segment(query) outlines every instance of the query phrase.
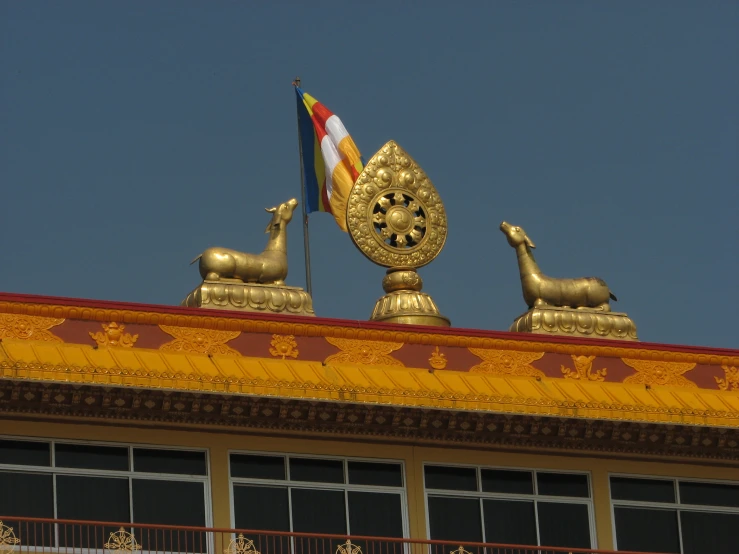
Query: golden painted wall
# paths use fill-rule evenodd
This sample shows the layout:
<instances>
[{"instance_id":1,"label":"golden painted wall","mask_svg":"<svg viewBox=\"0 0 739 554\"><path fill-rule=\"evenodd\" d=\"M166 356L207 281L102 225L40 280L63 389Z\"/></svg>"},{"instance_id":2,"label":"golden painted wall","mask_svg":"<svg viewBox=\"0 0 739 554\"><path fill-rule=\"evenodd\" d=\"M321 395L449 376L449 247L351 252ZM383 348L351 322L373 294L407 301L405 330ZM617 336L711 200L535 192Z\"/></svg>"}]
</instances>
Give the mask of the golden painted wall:
<instances>
[{"instance_id":1,"label":"golden painted wall","mask_svg":"<svg viewBox=\"0 0 739 554\"><path fill-rule=\"evenodd\" d=\"M303 439L289 437L147 428L99 425L0 420L0 435L98 441L205 448L209 450L211 468L212 522L214 527L231 528L228 450L251 450L336 456L349 456L402 460L405 465L410 537L427 538L422 470L422 462L430 462L545 469L586 471L591 473L598 548L613 549L613 535L607 473L612 472L694 478L739 480L739 469L732 467L577 456L503 452L449 448L438 448L343 441Z\"/></svg>"}]
</instances>

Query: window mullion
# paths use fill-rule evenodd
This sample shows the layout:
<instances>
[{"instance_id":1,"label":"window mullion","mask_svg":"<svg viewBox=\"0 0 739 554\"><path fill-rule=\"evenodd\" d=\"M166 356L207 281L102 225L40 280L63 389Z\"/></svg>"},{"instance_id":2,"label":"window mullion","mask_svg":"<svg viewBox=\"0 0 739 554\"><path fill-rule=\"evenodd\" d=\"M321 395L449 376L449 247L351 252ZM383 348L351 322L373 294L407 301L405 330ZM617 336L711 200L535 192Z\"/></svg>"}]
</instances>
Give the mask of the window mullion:
<instances>
[{"instance_id":1,"label":"window mullion","mask_svg":"<svg viewBox=\"0 0 739 554\"><path fill-rule=\"evenodd\" d=\"M534 506L535 524L536 533L537 541L537 545L541 547L541 542L539 526L538 502L535 498L533 501Z\"/></svg>"},{"instance_id":2,"label":"window mullion","mask_svg":"<svg viewBox=\"0 0 739 554\"><path fill-rule=\"evenodd\" d=\"M486 532L485 517L483 502L483 498L481 496L478 500L480 509L481 523L482 528L481 530L482 542L485 543L487 542Z\"/></svg>"},{"instance_id":3,"label":"window mullion","mask_svg":"<svg viewBox=\"0 0 739 554\"><path fill-rule=\"evenodd\" d=\"M677 520L678 539L679 543L680 553L683 554L684 551L682 535L681 518L681 510L679 509L675 509Z\"/></svg>"}]
</instances>

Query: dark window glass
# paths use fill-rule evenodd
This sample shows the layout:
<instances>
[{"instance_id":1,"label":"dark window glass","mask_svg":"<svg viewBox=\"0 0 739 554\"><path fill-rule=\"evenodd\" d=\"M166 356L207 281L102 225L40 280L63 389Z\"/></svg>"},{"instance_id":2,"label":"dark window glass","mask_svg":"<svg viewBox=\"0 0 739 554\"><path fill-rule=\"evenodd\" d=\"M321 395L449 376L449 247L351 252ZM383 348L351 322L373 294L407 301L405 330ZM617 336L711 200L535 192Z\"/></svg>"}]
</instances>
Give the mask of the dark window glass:
<instances>
[{"instance_id":1,"label":"dark window glass","mask_svg":"<svg viewBox=\"0 0 739 554\"><path fill-rule=\"evenodd\" d=\"M537 473L538 494L542 495L557 496L582 497L586 498L590 496L589 491L587 475L579 474L538 473Z\"/></svg>"},{"instance_id":2,"label":"dark window glass","mask_svg":"<svg viewBox=\"0 0 739 554\"><path fill-rule=\"evenodd\" d=\"M290 466L290 479L294 481L322 482L329 483L344 483L343 461L339 460L331 460L307 458L290 458L289 462Z\"/></svg>"},{"instance_id":3,"label":"dark window glass","mask_svg":"<svg viewBox=\"0 0 739 554\"><path fill-rule=\"evenodd\" d=\"M284 487L267 487L234 485L234 515L236 527L240 529L268 530L273 531L290 531L289 514L288 489Z\"/></svg>"},{"instance_id":4,"label":"dark window glass","mask_svg":"<svg viewBox=\"0 0 739 554\"><path fill-rule=\"evenodd\" d=\"M618 550L638 551L660 553L680 554L680 547L678 533L677 513L673 510L664 510L636 508L614 507Z\"/></svg>"},{"instance_id":5,"label":"dark window glass","mask_svg":"<svg viewBox=\"0 0 739 554\"><path fill-rule=\"evenodd\" d=\"M354 484L384 486L403 487L401 464L361 462L353 462L348 462L349 483Z\"/></svg>"},{"instance_id":6,"label":"dark window glass","mask_svg":"<svg viewBox=\"0 0 739 554\"><path fill-rule=\"evenodd\" d=\"M529 545L537 545L537 538L535 514L533 501L521 501L493 500L485 499L483 504L485 527L485 541L493 543Z\"/></svg>"},{"instance_id":7,"label":"dark window glass","mask_svg":"<svg viewBox=\"0 0 739 554\"><path fill-rule=\"evenodd\" d=\"M590 523L587 505L546 502L537 502L540 543L544 546L551 546L575 548L591 548Z\"/></svg>"},{"instance_id":8,"label":"dark window glass","mask_svg":"<svg viewBox=\"0 0 739 554\"><path fill-rule=\"evenodd\" d=\"M427 489L457 490L464 491L477 491L477 481L475 468L436 466L425 466L425 485Z\"/></svg>"},{"instance_id":9,"label":"dark window glass","mask_svg":"<svg viewBox=\"0 0 739 554\"><path fill-rule=\"evenodd\" d=\"M124 447L97 446L89 445L61 444L57 443L55 446L55 467L127 471L129 470L128 454L128 448Z\"/></svg>"},{"instance_id":10,"label":"dark window glass","mask_svg":"<svg viewBox=\"0 0 739 554\"><path fill-rule=\"evenodd\" d=\"M230 461L231 475L234 477L280 480L285 480L285 459L281 457L271 456L253 455L231 454Z\"/></svg>"},{"instance_id":11,"label":"dark window glass","mask_svg":"<svg viewBox=\"0 0 739 554\"><path fill-rule=\"evenodd\" d=\"M533 494L533 481L531 472L503 470L497 470L481 469L482 490L486 492L498 492L502 493Z\"/></svg>"},{"instance_id":12,"label":"dark window glass","mask_svg":"<svg viewBox=\"0 0 739 554\"><path fill-rule=\"evenodd\" d=\"M54 518L53 500L53 475L16 472L8 472L0 471L0 515L12 515L20 517ZM21 545L38 546L54 546L54 533L52 525L44 524L22 523L8 519L3 521L4 524L13 527L16 537L21 539Z\"/></svg>"},{"instance_id":13,"label":"dark window glass","mask_svg":"<svg viewBox=\"0 0 739 554\"><path fill-rule=\"evenodd\" d=\"M459 542L482 542L480 504L479 500L467 498L439 497L430 496L428 500L430 535L432 540L447 540Z\"/></svg>"},{"instance_id":14,"label":"dark window glass","mask_svg":"<svg viewBox=\"0 0 739 554\"><path fill-rule=\"evenodd\" d=\"M184 482L146 479L132 479L133 521L139 523L203 527L205 523L205 507L204 484L196 482ZM135 535L144 550L175 552L201 553L207 551L207 538L204 533L195 531L179 531L135 529Z\"/></svg>"},{"instance_id":15,"label":"dark window glass","mask_svg":"<svg viewBox=\"0 0 739 554\"><path fill-rule=\"evenodd\" d=\"M711 506L720 506L739 507L739 486L722 484L710 483L680 482L680 504L691 504Z\"/></svg>"},{"instance_id":16,"label":"dark window glass","mask_svg":"<svg viewBox=\"0 0 739 554\"><path fill-rule=\"evenodd\" d=\"M130 521L129 500L129 484L127 478L90 477L84 476L56 475L57 506L57 518L64 519L85 520L121 523ZM103 527L81 527L77 525L61 525L59 529L59 547L94 548L102 549L110 533L118 530L117 526Z\"/></svg>"},{"instance_id":17,"label":"dark window glass","mask_svg":"<svg viewBox=\"0 0 739 554\"><path fill-rule=\"evenodd\" d=\"M148 449L134 448L133 452L134 460L134 471L139 472L197 475L207 475L206 457L204 452Z\"/></svg>"},{"instance_id":18,"label":"dark window glass","mask_svg":"<svg viewBox=\"0 0 739 554\"><path fill-rule=\"evenodd\" d=\"M403 537L401 498L399 494L348 491L350 531L352 535L376 536L381 537Z\"/></svg>"},{"instance_id":19,"label":"dark window glass","mask_svg":"<svg viewBox=\"0 0 739 554\"><path fill-rule=\"evenodd\" d=\"M48 443L25 441L0 440L0 463L4 464L40 466L46 467L50 467L50 444Z\"/></svg>"},{"instance_id":20,"label":"dark window glass","mask_svg":"<svg viewBox=\"0 0 739 554\"><path fill-rule=\"evenodd\" d=\"M344 497L344 491L304 489L291 489L293 524L293 532L312 533L346 534L346 517Z\"/></svg>"},{"instance_id":21,"label":"dark window glass","mask_svg":"<svg viewBox=\"0 0 739 554\"><path fill-rule=\"evenodd\" d=\"M610 478L612 499L621 500L647 501L656 502L675 502L674 481L635 478L615 477Z\"/></svg>"},{"instance_id":22,"label":"dark window glass","mask_svg":"<svg viewBox=\"0 0 739 554\"><path fill-rule=\"evenodd\" d=\"M739 526L739 514L714 513L681 511L680 515L684 554L736 554L738 549L737 542L737 530Z\"/></svg>"}]
</instances>

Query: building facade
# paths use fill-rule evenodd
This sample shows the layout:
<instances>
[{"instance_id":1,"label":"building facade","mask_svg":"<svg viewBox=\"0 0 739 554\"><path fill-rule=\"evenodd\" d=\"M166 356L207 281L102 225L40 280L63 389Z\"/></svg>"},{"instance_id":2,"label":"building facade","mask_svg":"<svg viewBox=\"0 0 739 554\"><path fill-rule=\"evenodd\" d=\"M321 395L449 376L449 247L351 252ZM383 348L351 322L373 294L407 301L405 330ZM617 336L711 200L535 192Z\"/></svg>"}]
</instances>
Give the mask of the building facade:
<instances>
[{"instance_id":1,"label":"building facade","mask_svg":"<svg viewBox=\"0 0 739 554\"><path fill-rule=\"evenodd\" d=\"M367 538L352 541L368 553L422 548L479 552L481 543L520 547L486 547L492 552L642 551L687 554L733 554L739 551L739 351L734 350L336 320L0 294L0 486L1 552L114 549L108 536L122 525L128 550L183 552L312 550L297 539L304 533ZM241 544L213 543L213 528L246 530ZM63 522L99 522L100 536L80 524L67 534ZM178 532L169 525L188 530L188 546L179 545Z\"/></svg>"}]
</instances>

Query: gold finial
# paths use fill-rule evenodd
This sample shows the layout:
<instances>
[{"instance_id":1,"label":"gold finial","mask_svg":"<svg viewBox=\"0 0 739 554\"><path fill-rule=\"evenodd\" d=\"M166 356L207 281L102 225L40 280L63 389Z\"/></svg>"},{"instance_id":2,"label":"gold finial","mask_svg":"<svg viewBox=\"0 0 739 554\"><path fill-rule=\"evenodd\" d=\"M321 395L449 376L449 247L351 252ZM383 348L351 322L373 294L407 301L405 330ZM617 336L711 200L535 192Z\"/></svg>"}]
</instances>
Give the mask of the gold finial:
<instances>
[{"instance_id":1,"label":"gold finial","mask_svg":"<svg viewBox=\"0 0 739 554\"><path fill-rule=\"evenodd\" d=\"M111 532L108 541L103 546L109 551L129 553L141 550L141 547L136 540L133 534L125 530L122 526L117 532Z\"/></svg>"},{"instance_id":2,"label":"gold finial","mask_svg":"<svg viewBox=\"0 0 739 554\"><path fill-rule=\"evenodd\" d=\"M245 538L243 534L240 533L237 538L231 540L226 549L223 550L224 554L261 554L255 547L253 540Z\"/></svg>"},{"instance_id":3,"label":"gold finial","mask_svg":"<svg viewBox=\"0 0 739 554\"><path fill-rule=\"evenodd\" d=\"M588 277L573 279L552 278L543 274L535 260L532 251L535 245L523 228L504 222L500 223L500 229L505 235L510 246L516 250L523 295L529 311L516 319L510 329L512 331L547 334L588 336L592 335L623 340L637 340L635 323L624 314L611 313L610 300L618 300L604 280L596 277Z\"/></svg>"},{"instance_id":4,"label":"gold finial","mask_svg":"<svg viewBox=\"0 0 739 554\"><path fill-rule=\"evenodd\" d=\"M288 286L284 283L288 273L287 242L287 227L299 202L294 198L277 206L265 210L272 215L266 230L270 237L263 252L257 255L220 247L208 248L190 263L199 262L199 271L204 282L188 294L181 306L254 312L287 313L297 315L314 316L311 296L301 288Z\"/></svg>"},{"instance_id":5,"label":"gold finial","mask_svg":"<svg viewBox=\"0 0 739 554\"><path fill-rule=\"evenodd\" d=\"M383 282L383 288L387 294L378 301L370 319L389 322L449 326L449 320L441 315L430 296L421 292L422 280L415 270L431 262L442 251L447 235L447 221L444 206L434 186L420 167L407 152L393 141L389 141L369 160L350 192L347 205L347 228L354 243L365 256L375 263L389 268Z\"/></svg>"},{"instance_id":6,"label":"gold finial","mask_svg":"<svg viewBox=\"0 0 739 554\"><path fill-rule=\"evenodd\" d=\"M0 519L0 554L11 554L14 550L14 546L20 544L20 539L16 538L12 527L5 525Z\"/></svg>"}]
</instances>

